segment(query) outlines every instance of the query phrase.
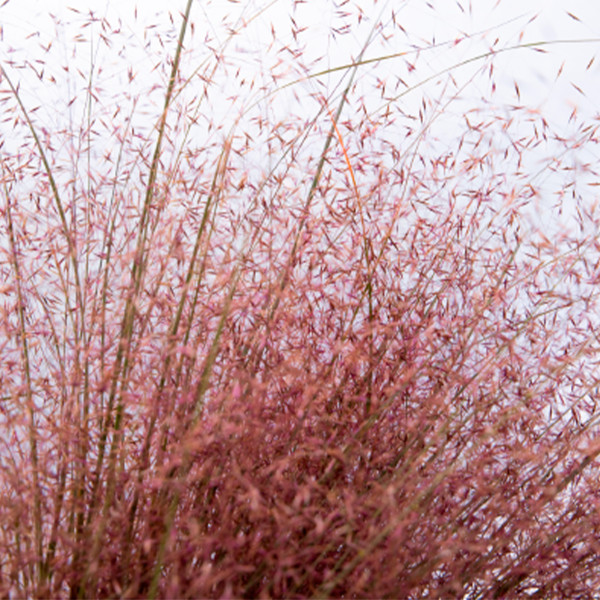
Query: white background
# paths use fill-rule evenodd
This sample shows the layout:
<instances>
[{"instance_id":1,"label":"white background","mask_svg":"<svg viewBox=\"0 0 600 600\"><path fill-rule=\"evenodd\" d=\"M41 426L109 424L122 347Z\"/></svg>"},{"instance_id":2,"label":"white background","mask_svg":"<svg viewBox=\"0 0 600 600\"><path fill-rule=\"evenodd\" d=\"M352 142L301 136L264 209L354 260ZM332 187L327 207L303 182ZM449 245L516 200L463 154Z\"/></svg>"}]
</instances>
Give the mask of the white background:
<instances>
[{"instance_id":1,"label":"white background","mask_svg":"<svg viewBox=\"0 0 600 600\"><path fill-rule=\"evenodd\" d=\"M593 0L467 0L350 1L310 0L299 4L290 0L256 1L197 0L192 8L193 31L187 33L183 73L211 72L211 95L201 109L202 116L224 132L236 117L262 101L273 119L285 120L292 114L314 114L319 106L313 94L326 95L334 108L348 70L335 71L302 81L305 76L348 64L357 58L378 18L386 25L366 50L365 58L404 54L361 67L357 80L371 96L360 100L374 114L390 105L407 114L416 115L422 102L456 90L462 100L440 108L438 139L452 139L464 125L464 116L477 107L488 106L507 117L517 104L544 118L557 135L576 139L585 127L598 125L600 87L600 3ZM174 51L185 0L137 2L133 0L7 0L0 9L0 59L40 129L66 129L83 118L85 92L92 70L99 103L107 113L124 107L123 98L141 97L137 115L156 115L161 106L170 59ZM529 168L535 184L552 192L552 176L543 163L554 150L549 145L529 152ZM595 148L583 146L576 155L564 158L569 164L598 162ZM20 143L11 136L10 118L0 122L0 136L5 149ZM497 52L490 72L488 59L470 60L493 49ZM551 42L536 49L512 47L531 42ZM358 90L345 109L358 111ZM377 81L386 85L384 94L372 94ZM546 152L539 169L532 155ZM222 51L222 62L211 71L217 52ZM4 98L9 97L5 81L0 86ZM202 93L196 81L192 89Z\"/></svg>"},{"instance_id":2,"label":"white background","mask_svg":"<svg viewBox=\"0 0 600 600\"><path fill-rule=\"evenodd\" d=\"M194 51L198 59L203 58L203 42L208 35L213 47L226 39L228 25L237 25L239 31L232 54L237 50L250 55L244 64L249 69L259 55L266 65L272 25L280 46L294 47L290 21L292 15L299 28L306 27L297 46L303 45L303 61L323 56L321 65L333 67L349 61L357 56L368 35L371 21L380 13L386 21L393 10L406 35L391 28L386 32L394 35L383 47L377 42L367 52L368 57L410 50L414 46L426 48L435 42L439 44L469 35L473 37L454 47L443 47L426 52L418 65L422 72L413 72L412 83L428 75L426 64L433 70L448 67L487 50L497 37L496 48L509 47L519 42L600 39L600 3L593 0L453 0L366 1L340 2L339 11L332 0L310 0L297 6L290 0L244 2L223 0L194 2L191 18L195 25ZM77 59L83 69L90 65L90 40L101 33L101 26L84 27L89 14L121 26L113 49L95 47L97 64L112 64L114 76L131 67L142 81L144 69L171 55L173 48L166 45L167 33L177 34L185 0L159 1L109 0L8 0L0 9L0 58L6 66L7 61L29 61L60 79L61 62L73 61L73 48L77 46ZM574 105L592 114L596 112L600 78L600 61L585 69L600 47L600 41L584 43L565 43L545 47L545 55L526 50L516 50L496 59L502 76L512 87L512 80L518 81L522 103L543 108L558 120L561 112ZM344 24L351 26L349 31L332 39L331 29ZM360 27L354 18L343 19L342 13L356 15L362 9L366 15ZM264 11L244 28L238 20L254 16L265 7ZM391 70L404 68L401 60L391 60ZM44 53L40 47L53 43L52 52ZM557 71L564 62L562 76L556 81ZM13 72L14 77L27 79L26 74ZM570 83L577 85L586 95L580 94ZM159 36L165 45L157 43Z\"/></svg>"}]
</instances>

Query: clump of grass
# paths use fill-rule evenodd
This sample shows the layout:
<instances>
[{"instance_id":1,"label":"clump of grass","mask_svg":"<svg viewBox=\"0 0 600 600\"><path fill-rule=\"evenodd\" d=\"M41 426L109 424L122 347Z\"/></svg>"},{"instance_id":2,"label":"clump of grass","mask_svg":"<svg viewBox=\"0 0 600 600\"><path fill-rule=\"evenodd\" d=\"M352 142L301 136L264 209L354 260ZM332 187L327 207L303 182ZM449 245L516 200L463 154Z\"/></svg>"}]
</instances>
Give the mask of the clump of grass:
<instances>
[{"instance_id":1,"label":"clump of grass","mask_svg":"<svg viewBox=\"0 0 600 600\"><path fill-rule=\"evenodd\" d=\"M187 1L164 80L164 97L146 128L154 96L118 96L118 110L104 109L100 67L94 60L85 81L80 120L53 131L25 101L8 62L1 65L2 111L10 118L16 142L1 150L1 414L0 591L3 596L140 597L424 597L583 596L600 586L597 415L598 213L589 197L579 197L576 179L561 178L557 194L572 193L573 228L540 230L531 215L536 200L535 173L522 168L534 146L554 136L545 118L516 105L510 113L473 107L463 128L440 142L433 133L435 121L448 118L462 91L451 88L438 102L424 100L414 116L401 111L398 98L418 89L413 84L376 111L360 93L361 68L414 57L366 58L374 35L388 35L379 20L352 64L319 72L290 47L297 76L261 90L257 101L240 93L224 121L211 121L204 111L227 63L228 39L203 64L186 64L192 2ZM276 118L276 98L290 88L299 96L316 89L317 112ZM572 138L554 137L565 157L597 147L596 127L582 122ZM343 82L338 89L319 88L317 79L335 75ZM109 23L90 18L108 44ZM231 40L253 21L249 15L230 31ZM495 52L477 59L488 69ZM576 176L594 175L588 164Z\"/></svg>"}]
</instances>

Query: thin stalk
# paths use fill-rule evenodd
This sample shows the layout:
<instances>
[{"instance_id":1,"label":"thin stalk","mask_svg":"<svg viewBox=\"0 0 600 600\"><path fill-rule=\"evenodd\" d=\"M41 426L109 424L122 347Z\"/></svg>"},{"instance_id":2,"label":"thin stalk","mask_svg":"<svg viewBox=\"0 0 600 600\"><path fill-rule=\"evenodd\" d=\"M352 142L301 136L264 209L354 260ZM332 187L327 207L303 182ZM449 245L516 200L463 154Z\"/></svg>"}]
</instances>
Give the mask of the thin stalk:
<instances>
[{"instance_id":1,"label":"thin stalk","mask_svg":"<svg viewBox=\"0 0 600 600\"><path fill-rule=\"evenodd\" d=\"M189 431L193 431L194 427L201 415L204 395L209 388L211 372L218 354L220 339L223 332L225 323L229 314L230 306L238 284L242 268L238 265L231 278L229 292L222 310L220 320L212 342L210 350L206 358L200 379L195 391L194 413L190 424ZM170 503L154 566L148 596L152 600L156 598L167 545L174 522L181 494L181 486L177 486ZM182 466L172 474L178 474L179 479L183 480L191 467L191 456L182 443L184 453Z\"/></svg>"},{"instance_id":2,"label":"thin stalk","mask_svg":"<svg viewBox=\"0 0 600 600\"><path fill-rule=\"evenodd\" d=\"M224 179L231 146L231 135L224 145L212 181L211 192L206 201L201 222L196 237L180 299L167 336L168 347L157 391L158 398L163 392L171 365L172 355L171 351L176 342L185 306L196 268L201 246L204 240L207 224L211 213L216 214L213 208L213 204L217 206L221 196L218 181ZM143 475L143 469L148 461L152 438L159 414L159 407L157 403L147 430L141 455L141 462L142 468L138 473L137 485L128 518L128 531L123 554L125 562L129 560L131 546ZM188 319L188 335L192 324L195 301L192 305L192 311ZM213 228L209 228L205 242L207 248ZM197 292L203 277L201 271L198 277L196 287ZM166 431L160 446L164 449L166 442ZM126 578L128 569L124 568L123 573Z\"/></svg>"},{"instance_id":3,"label":"thin stalk","mask_svg":"<svg viewBox=\"0 0 600 600\"><path fill-rule=\"evenodd\" d=\"M23 279L19 259L19 251L14 229L11 204L7 187L4 167L2 166L6 207L5 211L9 236L10 250L10 256L13 269L17 299L17 310L19 322L19 340L21 347L21 356L23 373L25 378L25 392L27 412L29 417L28 429L30 457L32 473L33 519L33 536L36 558L38 585L42 586L46 576L44 565L43 548L42 517L42 494L40 481L37 432L32 380L25 304L22 286Z\"/></svg>"},{"instance_id":4,"label":"thin stalk","mask_svg":"<svg viewBox=\"0 0 600 600\"><path fill-rule=\"evenodd\" d=\"M13 84L4 66L0 63L0 73L7 82L13 95L17 102L33 138L51 188L54 201L61 222L62 232L67 242L69 256L75 281L76 306L74 327L75 339L79 339L80 329L85 321L83 292L79 274L76 240L69 226L60 193L44 149L33 123L17 89ZM34 517L40 527L39 538L35 542L40 545L39 551L41 552L41 507L39 516L34 510ZM37 470L37 451L33 452L36 444L32 444L32 463L36 465L34 467L36 482L38 477ZM27 345L24 340L23 355L25 360L29 371L29 362ZM79 343L76 349L75 367L79 372ZM30 426L35 427L33 412L30 416ZM65 306L65 315L70 314L69 306ZM40 553L40 565L43 570L43 557ZM75 381L81 380L76 372ZM24 325L24 312L21 317ZM34 410L32 405L30 410Z\"/></svg>"},{"instance_id":5,"label":"thin stalk","mask_svg":"<svg viewBox=\"0 0 600 600\"><path fill-rule=\"evenodd\" d=\"M312 179L308 194L304 204L301 217L294 238L287 262L280 276L276 291L275 297L266 320L266 336L269 335L271 325L276 314L284 292L288 285L291 271L295 265L298 248L301 236L304 230L312 202L316 193L325 163L329 148L335 135L335 128L347 99L354 77L354 73L350 76L350 80L343 93L337 109L335 117L331 126L318 162L316 171ZM255 354L255 358L252 371L256 373L262 360L265 346L263 346ZM366 51L366 45L362 52Z\"/></svg>"},{"instance_id":6,"label":"thin stalk","mask_svg":"<svg viewBox=\"0 0 600 600\"><path fill-rule=\"evenodd\" d=\"M75 535L76 555L74 559L75 565L80 561L79 549L82 543L85 529L85 504L84 500L86 481L88 474L89 430L90 382L90 361L89 354L85 353L84 365L80 366L81 347L88 346L88 335L86 329L86 297L84 293L81 300L80 312L81 326L76 328L76 337L80 338L76 348L75 363L77 369L76 382L83 378L82 405L77 415L80 422L78 427L80 434L74 489L74 504L77 508L77 516L75 522ZM87 100L86 105L87 129L87 198L91 197L91 141L92 119L92 86L94 71L93 48L93 38L91 38L92 49L90 53L90 68L86 92ZM91 232L90 222L90 202L86 202L84 209L86 217L86 240ZM87 282L89 275L90 251L85 253L84 277ZM77 227L76 206L77 190L73 189L73 226ZM72 178L74 189L76 180L76 164Z\"/></svg>"},{"instance_id":7,"label":"thin stalk","mask_svg":"<svg viewBox=\"0 0 600 600\"><path fill-rule=\"evenodd\" d=\"M81 597L88 595L87 584L91 575L90 568L97 560L101 542L107 524L109 508L115 492L116 459L121 438L120 431L124 408L123 399L124 387L129 365L129 357L133 336L133 324L136 311L135 306L142 284L147 258L147 235L150 218L150 211L154 197L155 188L167 118L179 68L182 49L192 4L192 0L188 0L185 9L167 89L154 152L151 164L142 213L138 230L137 246L131 272L131 289L125 306L120 339L115 360L115 369L107 409L107 416L101 437L90 509L88 515L88 525L91 521L95 507L109 428L114 431L108 461L107 486L101 520L94 533L91 556L77 595ZM116 401L114 420L110 418ZM95 588L94 576L92 576L91 589ZM118 386L122 393L116 399Z\"/></svg>"}]
</instances>

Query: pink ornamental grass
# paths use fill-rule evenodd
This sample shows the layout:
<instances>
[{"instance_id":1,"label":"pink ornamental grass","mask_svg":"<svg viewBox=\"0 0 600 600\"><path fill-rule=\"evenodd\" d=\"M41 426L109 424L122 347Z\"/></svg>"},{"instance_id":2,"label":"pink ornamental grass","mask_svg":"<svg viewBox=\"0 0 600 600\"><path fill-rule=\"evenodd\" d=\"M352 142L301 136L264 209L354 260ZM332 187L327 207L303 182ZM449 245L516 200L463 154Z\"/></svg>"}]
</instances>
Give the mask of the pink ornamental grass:
<instances>
[{"instance_id":1,"label":"pink ornamental grass","mask_svg":"<svg viewBox=\"0 0 600 600\"><path fill-rule=\"evenodd\" d=\"M598 216L591 186L584 198L566 166L555 191L559 199L569 193L573 227L540 230L532 216L542 198L524 164L540 140L552 140L566 157L597 147L596 125L579 121L572 139L554 134L543 116L518 105L507 112L475 107L442 145L434 122L449 118L463 88L453 88L453 70L441 74L447 94L436 102L425 97L414 115L403 111L400 99L380 111L370 109L362 68L397 60L411 67L421 54L365 59L373 40L399 31L378 20L358 57L341 70L303 63L302 45L285 47L300 78L289 82L279 75L250 103L241 84L225 121L211 121L201 107L215 101L221 69L231 76L228 39L200 65L188 64L192 1L185 6L178 39L155 32L169 58L162 85L143 95L113 97L101 85L101 65L93 62L88 74L66 71L83 89L80 119L51 130L14 82L16 64L1 64L3 123L15 133L1 153L1 318L0 591L6 597L501 597L506 596L585 597L600 588L597 413ZM277 95L292 87L298 98L317 88L315 114L274 118ZM120 32L92 15L82 23L82 34L109 47ZM344 83L337 91L311 85L316 78L335 75ZM492 80L495 50L479 58ZM242 34L252 18L230 28L230 36ZM94 39L86 26L93 24L104 32ZM597 175L587 163L580 177Z\"/></svg>"}]
</instances>

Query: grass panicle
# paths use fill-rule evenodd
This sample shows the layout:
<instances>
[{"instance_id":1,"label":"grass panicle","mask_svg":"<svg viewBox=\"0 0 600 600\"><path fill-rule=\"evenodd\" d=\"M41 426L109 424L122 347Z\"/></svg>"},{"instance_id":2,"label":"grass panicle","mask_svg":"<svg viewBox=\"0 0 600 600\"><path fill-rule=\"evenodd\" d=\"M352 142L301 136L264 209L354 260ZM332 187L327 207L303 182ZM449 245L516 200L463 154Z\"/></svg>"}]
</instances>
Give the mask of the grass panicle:
<instances>
[{"instance_id":1,"label":"grass panicle","mask_svg":"<svg viewBox=\"0 0 600 600\"><path fill-rule=\"evenodd\" d=\"M521 100L527 86L508 85L495 66L507 56L546 57L568 44L595 48L598 39L540 41L504 39L499 31L472 33L447 41L415 42L388 5L369 12L347 6L332 19L329 43L352 31L364 35L353 56L334 61L316 55L301 21L302 3L292 3L289 31L282 23L260 53L252 33L269 21L278 4L246 5L220 22L189 0L169 23L149 23L142 47L109 19L73 11L76 47L90 49L88 71L80 64L81 50L63 67L41 35L43 61L0 53L0 97L5 131L0 141L0 593L4 597L290 597L588 597L600 587L600 513L598 411L600 217L596 195L598 123L575 108L563 123ZM27 86L33 73L56 104L34 102ZM478 48L451 61L451 49ZM67 78L70 98L60 100L61 84ZM569 76L561 65L556 82Z\"/></svg>"}]
</instances>

